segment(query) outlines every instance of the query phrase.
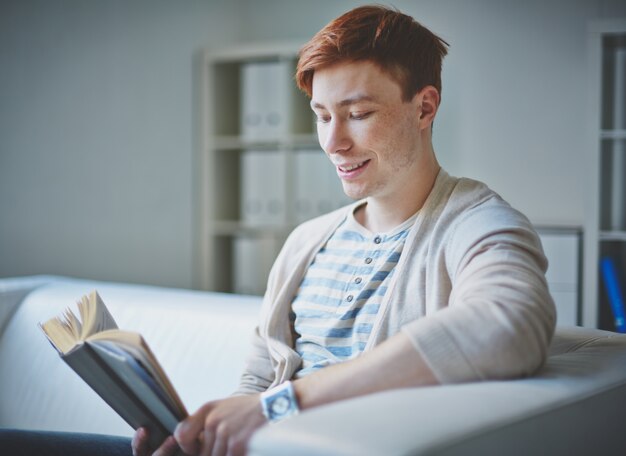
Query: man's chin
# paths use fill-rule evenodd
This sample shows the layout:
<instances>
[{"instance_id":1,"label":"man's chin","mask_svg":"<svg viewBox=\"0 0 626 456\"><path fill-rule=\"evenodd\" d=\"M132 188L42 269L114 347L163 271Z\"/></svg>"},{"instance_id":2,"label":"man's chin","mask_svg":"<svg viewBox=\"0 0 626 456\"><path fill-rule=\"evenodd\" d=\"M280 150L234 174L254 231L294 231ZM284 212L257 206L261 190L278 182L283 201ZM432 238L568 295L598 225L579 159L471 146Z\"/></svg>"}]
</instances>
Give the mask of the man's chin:
<instances>
[{"instance_id":1,"label":"man's chin","mask_svg":"<svg viewBox=\"0 0 626 456\"><path fill-rule=\"evenodd\" d=\"M362 188L357 188L353 185L347 184L344 181L343 186L344 193L351 199L356 201L362 199L366 198L368 196L366 191Z\"/></svg>"}]
</instances>

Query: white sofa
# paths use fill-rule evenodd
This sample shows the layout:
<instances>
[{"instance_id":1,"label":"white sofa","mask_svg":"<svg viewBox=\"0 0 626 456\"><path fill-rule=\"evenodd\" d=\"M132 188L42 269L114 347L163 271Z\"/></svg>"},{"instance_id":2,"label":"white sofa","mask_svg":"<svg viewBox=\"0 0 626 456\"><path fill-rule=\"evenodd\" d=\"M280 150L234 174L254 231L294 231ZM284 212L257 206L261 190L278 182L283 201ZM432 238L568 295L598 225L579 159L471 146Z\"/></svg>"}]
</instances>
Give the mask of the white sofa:
<instances>
[{"instance_id":1,"label":"white sofa","mask_svg":"<svg viewBox=\"0 0 626 456\"><path fill-rule=\"evenodd\" d=\"M534 378L390 391L314 409L280 424L262 428L252 439L250 453L257 456L332 455L591 455L626 454L626 336L597 330L559 326L546 367ZM133 431L60 360L36 324L57 314L92 289L97 289L121 327L141 332L155 352L190 411L211 399L227 395L236 387L260 305L259 297L243 296L42 276L0 280L0 428L55 430L131 435Z\"/></svg>"}]
</instances>

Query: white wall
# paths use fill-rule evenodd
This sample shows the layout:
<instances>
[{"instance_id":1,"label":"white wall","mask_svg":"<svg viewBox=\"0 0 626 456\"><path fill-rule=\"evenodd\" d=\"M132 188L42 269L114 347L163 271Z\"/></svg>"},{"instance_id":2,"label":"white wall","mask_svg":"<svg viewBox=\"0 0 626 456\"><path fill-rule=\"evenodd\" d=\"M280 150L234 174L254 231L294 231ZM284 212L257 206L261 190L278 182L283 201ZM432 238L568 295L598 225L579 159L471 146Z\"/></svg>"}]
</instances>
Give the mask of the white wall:
<instances>
[{"instance_id":1,"label":"white wall","mask_svg":"<svg viewBox=\"0 0 626 456\"><path fill-rule=\"evenodd\" d=\"M0 276L47 273L188 287L192 286L193 238L194 95L192 57L204 45L216 47L235 41L289 39L306 39L330 19L363 2L331 0L207 0L107 0L5 0L0 3ZM584 213L586 133L584 108L587 99L586 26L591 20L626 16L626 3L621 0L471 0L395 0L394 5L412 15L452 44L444 67L443 103L435 129L435 146L442 163L451 173L482 179L538 224L583 224Z\"/></svg>"},{"instance_id":2,"label":"white wall","mask_svg":"<svg viewBox=\"0 0 626 456\"><path fill-rule=\"evenodd\" d=\"M1 1L0 7L0 276L39 273L49 273L191 287L192 223L193 118L192 59L195 52L207 43L219 45L236 37L234 9L230 1L60 0Z\"/></svg>"}]
</instances>

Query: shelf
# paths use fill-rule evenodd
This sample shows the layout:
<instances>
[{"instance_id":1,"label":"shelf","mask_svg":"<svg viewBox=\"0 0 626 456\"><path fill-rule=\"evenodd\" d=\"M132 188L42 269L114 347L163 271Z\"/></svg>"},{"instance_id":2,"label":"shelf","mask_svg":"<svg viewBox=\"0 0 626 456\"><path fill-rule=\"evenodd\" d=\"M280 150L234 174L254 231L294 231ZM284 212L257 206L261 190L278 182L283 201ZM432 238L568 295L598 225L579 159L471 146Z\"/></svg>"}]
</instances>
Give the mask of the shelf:
<instances>
[{"instance_id":1,"label":"shelf","mask_svg":"<svg viewBox=\"0 0 626 456\"><path fill-rule=\"evenodd\" d=\"M621 241L626 242L626 231L601 231L599 234L599 239L602 241Z\"/></svg>"},{"instance_id":2,"label":"shelf","mask_svg":"<svg viewBox=\"0 0 626 456\"><path fill-rule=\"evenodd\" d=\"M287 224L275 225L250 225L234 220L224 220L222 221L215 221L210 224L209 228L212 234L218 236L244 236L259 237L266 236L279 237L288 235L295 226Z\"/></svg>"},{"instance_id":3,"label":"shelf","mask_svg":"<svg viewBox=\"0 0 626 456\"><path fill-rule=\"evenodd\" d=\"M602 139L615 140L626 140L626 130L622 129L623 130L602 130L600 133L600 138Z\"/></svg>"},{"instance_id":4,"label":"shelf","mask_svg":"<svg viewBox=\"0 0 626 456\"><path fill-rule=\"evenodd\" d=\"M237 45L221 49L212 49L206 51L206 59L214 63L238 63L242 61L249 61L267 59L286 59L290 60L294 58L303 43L299 41L283 42L278 42L247 43L245 46Z\"/></svg>"},{"instance_id":5,"label":"shelf","mask_svg":"<svg viewBox=\"0 0 626 456\"><path fill-rule=\"evenodd\" d=\"M555 224L535 223L534 226L537 232L540 234L551 235L549 234L560 235L581 235L583 231L583 227L579 225L567 225Z\"/></svg>"},{"instance_id":6,"label":"shelf","mask_svg":"<svg viewBox=\"0 0 626 456\"><path fill-rule=\"evenodd\" d=\"M248 140L236 135L220 135L215 137L213 148L221 150L263 149L293 149L316 148L320 147L316 134L294 134L272 140Z\"/></svg>"},{"instance_id":7,"label":"shelf","mask_svg":"<svg viewBox=\"0 0 626 456\"><path fill-rule=\"evenodd\" d=\"M349 203L335 169L321 151L310 101L294 84L293 77L296 67L299 43L251 43L224 49L205 51L199 82L202 94L199 125L198 198L197 261L196 287L208 290L260 294L264 292L270 268L284 241L297 224Z\"/></svg>"}]
</instances>

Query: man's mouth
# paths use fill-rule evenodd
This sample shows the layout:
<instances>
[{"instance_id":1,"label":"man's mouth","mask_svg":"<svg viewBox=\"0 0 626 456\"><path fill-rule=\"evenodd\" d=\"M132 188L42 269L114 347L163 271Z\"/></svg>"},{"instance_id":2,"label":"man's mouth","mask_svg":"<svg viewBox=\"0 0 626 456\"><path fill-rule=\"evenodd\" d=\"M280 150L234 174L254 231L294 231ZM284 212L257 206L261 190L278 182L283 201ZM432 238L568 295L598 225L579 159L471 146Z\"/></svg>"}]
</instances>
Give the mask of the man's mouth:
<instances>
[{"instance_id":1,"label":"man's mouth","mask_svg":"<svg viewBox=\"0 0 626 456\"><path fill-rule=\"evenodd\" d=\"M338 165L338 169L342 172L349 172L357 169L360 168L366 164L369 160L367 160L362 162L348 165Z\"/></svg>"}]
</instances>

